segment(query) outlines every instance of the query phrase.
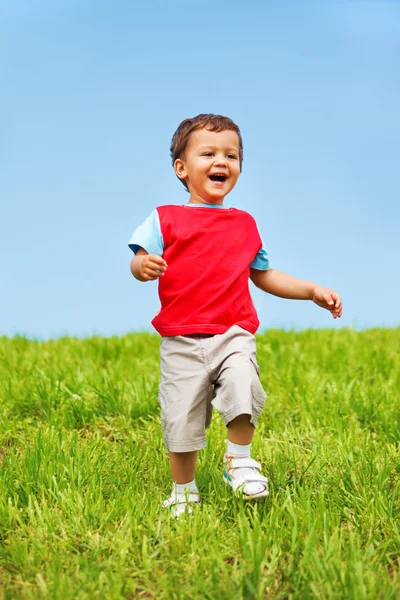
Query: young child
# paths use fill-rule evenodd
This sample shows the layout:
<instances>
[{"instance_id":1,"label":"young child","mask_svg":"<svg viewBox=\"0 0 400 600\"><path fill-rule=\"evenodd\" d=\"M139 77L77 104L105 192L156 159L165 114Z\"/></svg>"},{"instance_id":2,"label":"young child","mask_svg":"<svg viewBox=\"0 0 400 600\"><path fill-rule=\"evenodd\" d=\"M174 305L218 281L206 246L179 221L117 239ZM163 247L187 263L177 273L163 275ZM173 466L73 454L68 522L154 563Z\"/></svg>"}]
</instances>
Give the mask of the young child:
<instances>
[{"instance_id":1,"label":"young child","mask_svg":"<svg viewBox=\"0 0 400 600\"><path fill-rule=\"evenodd\" d=\"M248 278L260 289L280 297L311 300L331 312L334 319L342 315L342 301L335 291L291 276L270 267L268 254L253 217L241 210L223 207L224 199L234 187L242 169L243 150L241 134L237 125L229 118L211 114L203 114L182 121L172 139L171 154L175 173L190 194L188 204L159 206L132 235L129 246L136 255L131 262L131 273L141 282L157 280L161 309L151 323L162 337L160 348L161 379L159 389L162 430L169 455L173 484L172 496L163 504L176 516L187 510L191 512L190 504L200 501L195 479L196 452L206 446L205 431L210 422L213 406L219 411L228 431L228 440L224 463L223 480L237 493L251 499L265 498L268 494L268 479L261 471L261 465L251 458L251 444L256 424L266 398L259 377L254 334L260 324L250 294Z\"/></svg>"}]
</instances>

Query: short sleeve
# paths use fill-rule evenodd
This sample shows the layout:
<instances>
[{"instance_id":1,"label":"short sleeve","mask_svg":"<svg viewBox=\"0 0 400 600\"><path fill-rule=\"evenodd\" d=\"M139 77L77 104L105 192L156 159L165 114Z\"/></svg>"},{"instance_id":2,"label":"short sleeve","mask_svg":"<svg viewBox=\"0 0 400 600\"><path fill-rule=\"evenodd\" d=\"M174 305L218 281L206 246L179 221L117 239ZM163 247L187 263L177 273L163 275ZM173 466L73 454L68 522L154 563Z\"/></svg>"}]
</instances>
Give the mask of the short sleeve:
<instances>
[{"instance_id":1,"label":"short sleeve","mask_svg":"<svg viewBox=\"0 0 400 600\"><path fill-rule=\"evenodd\" d=\"M269 270L270 266L269 255L267 250L265 247L263 240L262 241L262 248L260 249L250 265L250 267L259 270Z\"/></svg>"},{"instance_id":2,"label":"short sleeve","mask_svg":"<svg viewBox=\"0 0 400 600\"><path fill-rule=\"evenodd\" d=\"M128 245L131 250L135 253L141 248L150 254L162 255L164 250L164 246L158 211L154 210L139 227L135 230L130 239Z\"/></svg>"}]
</instances>

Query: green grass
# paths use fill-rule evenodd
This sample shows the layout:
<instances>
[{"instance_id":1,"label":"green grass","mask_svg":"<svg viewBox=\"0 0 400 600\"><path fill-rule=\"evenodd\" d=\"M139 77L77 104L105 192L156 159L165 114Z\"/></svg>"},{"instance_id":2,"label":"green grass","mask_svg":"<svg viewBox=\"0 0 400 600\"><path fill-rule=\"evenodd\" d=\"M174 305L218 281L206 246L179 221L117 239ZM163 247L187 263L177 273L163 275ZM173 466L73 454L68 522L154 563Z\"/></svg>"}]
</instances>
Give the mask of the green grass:
<instances>
[{"instance_id":1,"label":"green grass","mask_svg":"<svg viewBox=\"0 0 400 600\"><path fill-rule=\"evenodd\" d=\"M271 494L264 504L253 505L234 498L222 482L222 459L227 431L216 413L208 434L208 448L200 453L197 479L203 502L193 517L172 521L159 505L171 492L168 460L159 428L157 394L159 376L158 335L134 334L119 338L62 339L42 343L19 338L0 338L0 599L13 599L183 599L346 598L355 599L400 598L399 557L399 489L400 329L357 332L350 330L305 331L300 333L270 330L257 337L261 379L269 396L253 444L253 456L262 462L270 480Z\"/></svg>"}]
</instances>

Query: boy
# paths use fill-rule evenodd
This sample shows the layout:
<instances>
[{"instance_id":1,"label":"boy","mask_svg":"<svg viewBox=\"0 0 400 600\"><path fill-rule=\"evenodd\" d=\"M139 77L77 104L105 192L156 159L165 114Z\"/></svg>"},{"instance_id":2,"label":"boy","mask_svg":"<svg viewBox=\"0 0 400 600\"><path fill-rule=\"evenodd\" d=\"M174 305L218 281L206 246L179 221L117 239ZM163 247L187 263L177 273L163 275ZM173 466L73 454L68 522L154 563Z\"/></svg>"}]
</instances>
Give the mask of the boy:
<instances>
[{"instance_id":1,"label":"boy","mask_svg":"<svg viewBox=\"0 0 400 600\"><path fill-rule=\"evenodd\" d=\"M226 116L204 114L182 121L172 139L171 154L175 173L190 194L188 205L167 205L158 207L132 235L129 246L136 255L131 262L131 272L140 282L158 280L161 309L151 323L162 337L160 348L161 377L159 393L163 434L169 453L171 471L174 484L171 496L164 504L176 516L187 510L191 513L190 504L200 501L195 479L195 464L198 450L205 447L205 430L210 423L213 406L219 411L228 429L228 443L224 461L224 480L234 491L249 499L260 499L268 496L268 481L261 471L261 465L250 457L250 451L254 430L266 397L260 382L254 334L260 324L250 295L248 279L265 292L286 298L311 300L330 311L334 319L342 315L342 301L335 291L304 281L270 268L268 256L254 220L247 212L223 206L224 199L234 187L241 172L243 153L242 139L238 126Z\"/></svg>"}]
</instances>

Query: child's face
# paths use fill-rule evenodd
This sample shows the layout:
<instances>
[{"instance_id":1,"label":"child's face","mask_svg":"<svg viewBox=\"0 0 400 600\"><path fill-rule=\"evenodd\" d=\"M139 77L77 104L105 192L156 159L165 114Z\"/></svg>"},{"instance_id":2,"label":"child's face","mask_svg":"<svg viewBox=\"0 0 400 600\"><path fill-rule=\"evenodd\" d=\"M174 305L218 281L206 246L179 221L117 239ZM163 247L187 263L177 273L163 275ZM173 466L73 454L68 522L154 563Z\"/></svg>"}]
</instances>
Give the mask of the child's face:
<instances>
[{"instance_id":1,"label":"child's face","mask_svg":"<svg viewBox=\"0 0 400 600\"><path fill-rule=\"evenodd\" d=\"M237 133L230 130L215 132L206 129L198 129L191 134L184 158L176 159L174 168L178 177L185 180L191 194L191 200L197 202L205 202L222 204L224 198L234 187L240 174L239 141Z\"/></svg>"}]
</instances>

